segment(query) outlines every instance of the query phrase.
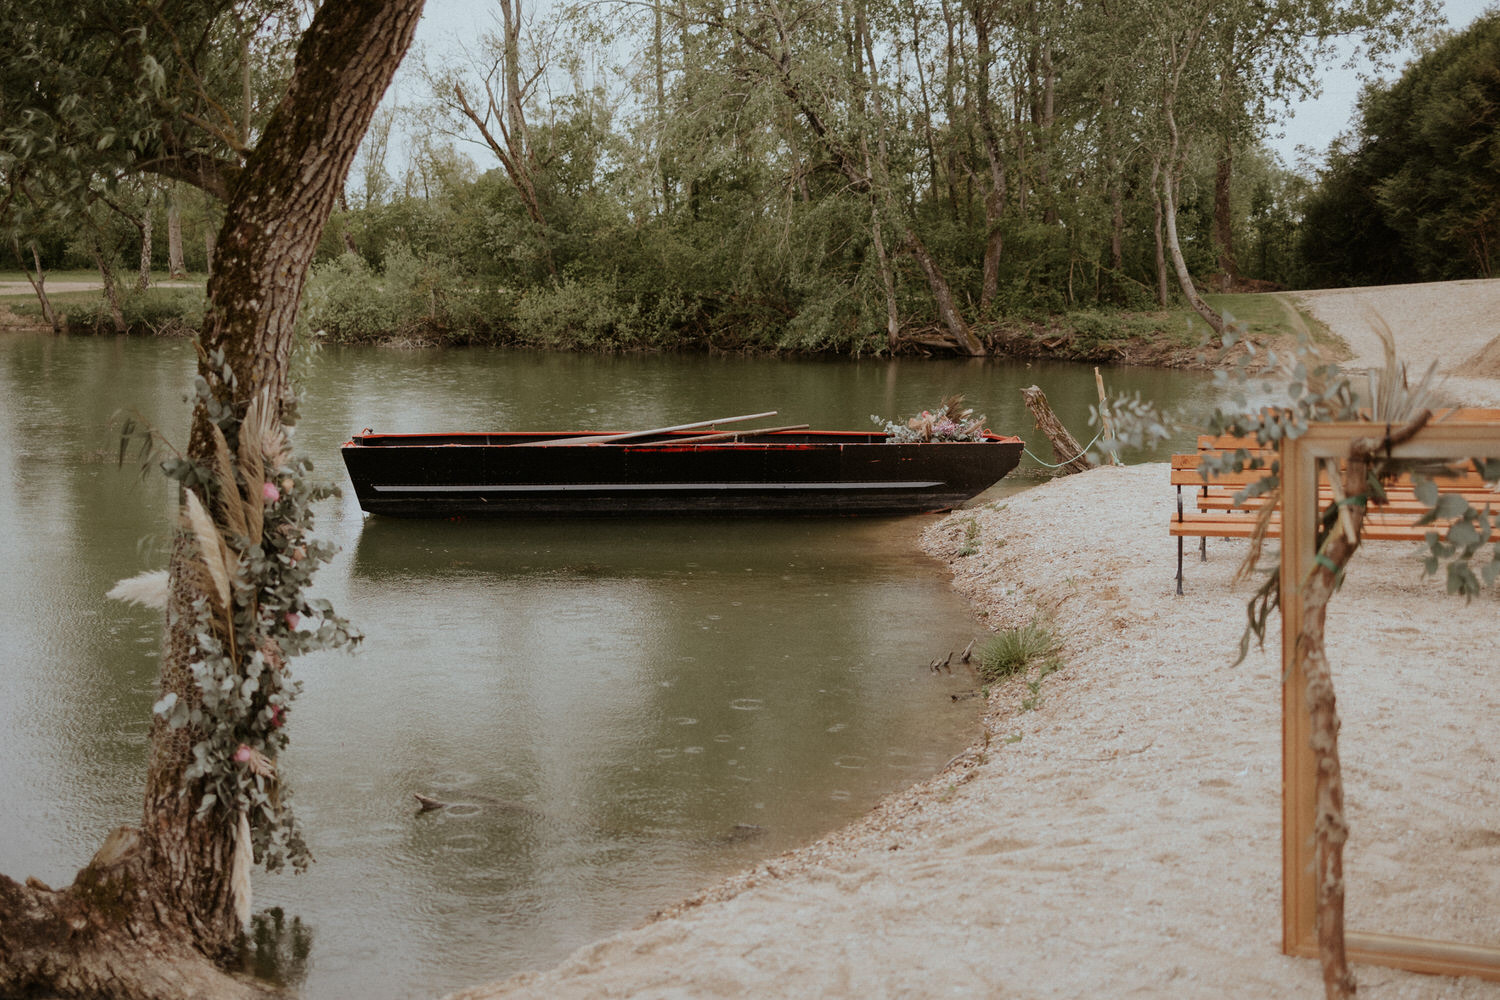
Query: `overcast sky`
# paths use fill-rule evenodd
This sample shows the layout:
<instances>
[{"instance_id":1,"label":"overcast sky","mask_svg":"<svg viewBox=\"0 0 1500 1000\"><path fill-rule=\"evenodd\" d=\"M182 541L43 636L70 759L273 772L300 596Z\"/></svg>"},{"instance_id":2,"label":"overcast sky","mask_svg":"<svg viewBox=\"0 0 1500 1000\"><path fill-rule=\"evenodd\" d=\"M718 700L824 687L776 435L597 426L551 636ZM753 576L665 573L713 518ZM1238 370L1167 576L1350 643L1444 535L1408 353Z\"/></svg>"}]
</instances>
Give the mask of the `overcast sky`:
<instances>
[{"instance_id":1,"label":"overcast sky","mask_svg":"<svg viewBox=\"0 0 1500 1000\"><path fill-rule=\"evenodd\" d=\"M1304 147L1313 154L1313 162L1318 163L1331 140L1348 128L1356 99L1364 79L1370 75L1371 67L1367 64L1346 69L1337 65L1329 65L1322 82L1322 97L1296 107L1290 119L1275 129L1267 142L1288 166L1296 166L1302 157L1298 147ZM457 41L472 39L490 28L498 18L498 10L476 0L427 0L426 10L418 31L417 41L435 54L453 48ZM1471 24L1480 13L1497 0L1438 0L1452 29L1461 30ZM1397 58L1397 69L1384 75L1389 79L1394 79L1410 57L1409 53ZM551 0L529 0L527 7L545 6Z\"/></svg>"}]
</instances>

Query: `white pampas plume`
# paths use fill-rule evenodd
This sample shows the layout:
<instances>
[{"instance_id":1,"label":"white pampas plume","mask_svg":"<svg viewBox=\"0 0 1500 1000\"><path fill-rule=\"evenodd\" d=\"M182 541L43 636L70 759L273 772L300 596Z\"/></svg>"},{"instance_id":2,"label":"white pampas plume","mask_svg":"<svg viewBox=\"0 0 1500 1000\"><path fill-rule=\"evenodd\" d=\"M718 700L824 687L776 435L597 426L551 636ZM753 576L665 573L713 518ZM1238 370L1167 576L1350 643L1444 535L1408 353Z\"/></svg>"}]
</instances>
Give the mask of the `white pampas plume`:
<instances>
[{"instance_id":1,"label":"white pampas plume","mask_svg":"<svg viewBox=\"0 0 1500 1000\"><path fill-rule=\"evenodd\" d=\"M227 611L232 608L229 575L226 566L227 559L223 541L206 510L196 494L189 490L185 494L185 516L187 525L197 544L202 565L207 569L219 599L220 607Z\"/></svg>"},{"instance_id":2,"label":"white pampas plume","mask_svg":"<svg viewBox=\"0 0 1500 1000\"><path fill-rule=\"evenodd\" d=\"M242 809L238 811L236 838L232 856L230 890L237 917L242 928L250 923L252 902L250 873L253 862L253 849L250 829L246 812Z\"/></svg>"},{"instance_id":3,"label":"white pampas plume","mask_svg":"<svg viewBox=\"0 0 1500 1000\"><path fill-rule=\"evenodd\" d=\"M133 577L119 581L105 596L109 598L163 610L167 607L168 583L168 573L165 569L144 572Z\"/></svg>"}]
</instances>

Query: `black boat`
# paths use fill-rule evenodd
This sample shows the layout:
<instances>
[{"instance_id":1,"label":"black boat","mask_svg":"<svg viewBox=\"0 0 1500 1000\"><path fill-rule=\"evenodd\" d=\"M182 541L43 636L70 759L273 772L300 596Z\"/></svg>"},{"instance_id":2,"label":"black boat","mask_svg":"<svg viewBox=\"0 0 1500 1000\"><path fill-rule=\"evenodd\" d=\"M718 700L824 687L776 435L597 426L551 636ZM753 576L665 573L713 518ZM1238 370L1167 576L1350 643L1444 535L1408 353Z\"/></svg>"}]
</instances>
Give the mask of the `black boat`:
<instances>
[{"instance_id":1,"label":"black boat","mask_svg":"<svg viewBox=\"0 0 1500 1000\"><path fill-rule=\"evenodd\" d=\"M367 429L343 445L341 451L361 506L367 513L405 517L594 516L685 514L887 515L942 511L956 507L1006 476L1018 463L1024 442L985 431L981 440L889 443L884 432L820 431L792 428L701 434L693 431L704 424L618 434L588 432L412 433L378 434Z\"/></svg>"}]
</instances>

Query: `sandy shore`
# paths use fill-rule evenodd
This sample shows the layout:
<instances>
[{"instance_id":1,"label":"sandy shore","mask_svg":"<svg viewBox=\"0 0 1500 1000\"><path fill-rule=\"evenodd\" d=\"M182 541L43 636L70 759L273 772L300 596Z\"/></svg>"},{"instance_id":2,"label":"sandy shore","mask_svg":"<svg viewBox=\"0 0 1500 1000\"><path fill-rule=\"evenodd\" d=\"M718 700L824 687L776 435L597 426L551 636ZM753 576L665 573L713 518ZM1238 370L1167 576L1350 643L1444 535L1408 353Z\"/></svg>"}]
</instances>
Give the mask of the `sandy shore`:
<instances>
[{"instance_id":1,"label":"sandy shore","mask_svg":"<svg viewBox=\"0 0 1500 1000\"><path fill-rule=\"evenodd\" d=\"M1040 704L1026 709L1024 682L990 690L984 739L934 779L879 804L864 820L806 848L770 859L639 927L582 949L559 967L455 994L457 1000L504 997L1278 997L1321 995L1317 963L1280 955L1280 637L1234 666L1250 585L1232 582L1245 543L1212 540L1207 562L1188 560L1186 596L1174 597L1175 545L1164 530L1173 506L1166 466L1101 470L1057 480L993 506L956 513L929 528L923 544L951 565L956 585L977 610L976 634L1045 618L1065 641L1066 668L1042 681ZM1500 629L1500 596L1463 604L1423 577L1413 546L1374 542L1361 551L1330 613L1329 636L1342 712L1351 837L1346 857L1351 928L1500 945ZM1444 979L1361 965L1360 995L1375 998L1500 998L1500 983ZM1490 346L1483 316L1461 346L1429 342L1427 330L1388 317L1409 357L1436 350L1463 361ZM980 552L958 556L970 522L979 524ZM1500 399L1499 394L1456 397L1477 405Z\"/></svg>"}]
</instances>

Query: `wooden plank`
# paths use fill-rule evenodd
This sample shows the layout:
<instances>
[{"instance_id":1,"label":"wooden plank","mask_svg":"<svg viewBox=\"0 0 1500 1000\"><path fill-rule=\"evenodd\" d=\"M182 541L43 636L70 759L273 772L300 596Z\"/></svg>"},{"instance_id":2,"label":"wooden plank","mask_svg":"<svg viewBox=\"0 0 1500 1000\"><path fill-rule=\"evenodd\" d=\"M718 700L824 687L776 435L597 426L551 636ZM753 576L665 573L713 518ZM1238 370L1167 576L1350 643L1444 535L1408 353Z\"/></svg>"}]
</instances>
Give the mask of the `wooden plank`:
<instances>
[{"instance_id":1,"label":"wooden plank","mask_svg":"<svg viewBox=\"0 0 1500 1000\"><path fill-rule=\"evenodd\" d=\"M1311 720L1306 695L1306 678L1296 651L1303 619L1301 585L1312 565L1316 535L1318 476L1315 453L1299 444L1300 439L1282 442L1283 509L1289 512L1281 553L1280 576L1282 623L1283 859L1283 951L1291 953L1311 943L1316 950L1316 900L1314 880L1314 823L1316 804L1315 760L1310 740Z\"/></svg>"},{"instance_id":2,"label":"wooden plank","mask_svg":"<svg viewBox=\"0 0 1500 1000\"><path fill-rule=\"evenodd\" d=\"M1285 532L1281 564L1283 679L1283 952L1316 958L1316 887L1313 875L1313 845L1316 763L1309 741L1310 716L1305 695L1306 683L1296 650L1302 622L1301 588L1314 559L1318 459L1346 456L1352 441L1372 434L1370 424L1315 424L1304 436L1283 446ZM1500 950L1492 946L1435 941L1363 932L1345 932L1349 959L1441 975L1471 975L1500 981ZM1413 440L1392 450L1398 458L1441 459L1465 455L1500 456L1500 411L1482 421L1451 421L1427 427Z\"/></svg>"},{"instance_id":3,"label":"wooden plank","mask_svg":"<svg viewBox=\"0 0 1500 1000\"><path fill-rule=\"evenodd\" d=\"M778 411L769 411L760 413L720 418L678 425L636 431L551 439L540 441L519 443L510 447L563 447L610 443L678 431L698 429L722 424L762 418L776 415Z\"/></svg>"}]
</instances>

